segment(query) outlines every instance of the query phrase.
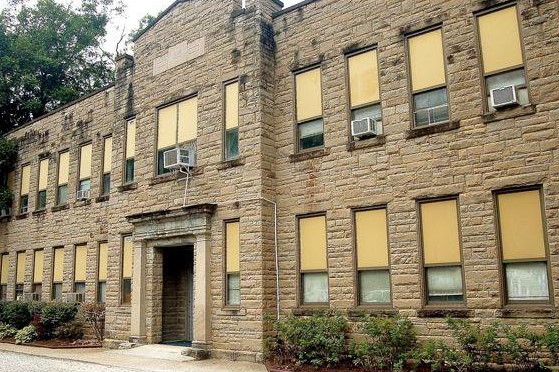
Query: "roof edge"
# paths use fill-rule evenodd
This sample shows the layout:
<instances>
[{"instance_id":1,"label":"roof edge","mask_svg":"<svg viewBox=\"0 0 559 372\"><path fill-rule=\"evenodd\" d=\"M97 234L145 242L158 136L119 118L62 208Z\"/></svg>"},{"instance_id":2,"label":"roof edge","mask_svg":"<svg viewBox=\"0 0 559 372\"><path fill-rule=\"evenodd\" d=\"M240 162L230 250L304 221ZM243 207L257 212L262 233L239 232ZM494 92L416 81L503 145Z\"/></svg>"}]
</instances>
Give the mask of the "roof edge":
<instances>
[{"instance_id":1,"label":"roof edge","mask_svg":"<svg viewBox=\"0 0 559 372\"><path fill-rule=\"evenodd\" d=\"M279 11L273 14L272 13L272 18L276 18L293 11L300 8L305 7L305 6L315 2L320 1L321 0L306 0L304 1L286 8Z\"/></svg>"},{"instance_id":2,"label":"roof edge","mask_svg":"<svg viewBox=\"0 0 559 372\"><path fill-rule=\"evenodd\" d=\"M154 19L137 34L132 40L134 43L149 30L165 16L177 5L191 0L176 0L164 10Z\"/></svg>"}]
</instances>

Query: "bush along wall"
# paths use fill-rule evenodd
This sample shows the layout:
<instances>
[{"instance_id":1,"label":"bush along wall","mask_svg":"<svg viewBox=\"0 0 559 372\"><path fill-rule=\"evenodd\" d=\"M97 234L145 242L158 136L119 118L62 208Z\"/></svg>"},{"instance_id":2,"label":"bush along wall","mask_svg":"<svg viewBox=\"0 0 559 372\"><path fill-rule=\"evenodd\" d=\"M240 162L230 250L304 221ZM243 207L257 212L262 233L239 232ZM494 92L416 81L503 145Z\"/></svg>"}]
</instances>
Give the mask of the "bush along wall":
<instances>
[{"instance_id":1,"label":"bush along wall","mask_svg":"<svg viewBox=\"0 0 559 372\"><path fill-rule=\"evenodd\" d=\"M431 338L423 342L418 342L412 322L407 318L398 316L368 316L360 318L353 326L357 334L350 338L350 323L347 317L339 312L331 311L315 313L311 316L288 316L278 321L273 321L274 334L266 340L267 358L272 365L298 369L307 367L311 370L318 367L341 370L376 371L475 371L501 370L532 371L548 370L544 365L557 365L559 361L559 327L551 326L541 327L546 331L536 332L523 325L511 326L498 321L482 327L478 322L448 318L447 323L452 340Z\"/></svg>"}]
</instances>

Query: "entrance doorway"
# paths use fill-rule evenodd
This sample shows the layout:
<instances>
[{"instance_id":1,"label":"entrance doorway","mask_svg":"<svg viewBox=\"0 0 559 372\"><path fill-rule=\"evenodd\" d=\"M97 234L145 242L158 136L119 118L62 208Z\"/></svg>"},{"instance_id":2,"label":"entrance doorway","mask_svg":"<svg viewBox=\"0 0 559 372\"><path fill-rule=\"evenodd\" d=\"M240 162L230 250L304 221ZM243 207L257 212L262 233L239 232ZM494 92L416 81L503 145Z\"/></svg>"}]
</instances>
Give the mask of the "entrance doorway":
<instances>
[{"instance_id":1,"label":"entrance doorway","mask_svg":"<svg viewBox=\"0 0 559 372\"><path fill-rule=\"evenodd\" d=\"M170 247L161 249L163 256L162 324L162 343L189 346L193 338L193 284L194 264L193 247Z\"/></svg>"}]
</instances>

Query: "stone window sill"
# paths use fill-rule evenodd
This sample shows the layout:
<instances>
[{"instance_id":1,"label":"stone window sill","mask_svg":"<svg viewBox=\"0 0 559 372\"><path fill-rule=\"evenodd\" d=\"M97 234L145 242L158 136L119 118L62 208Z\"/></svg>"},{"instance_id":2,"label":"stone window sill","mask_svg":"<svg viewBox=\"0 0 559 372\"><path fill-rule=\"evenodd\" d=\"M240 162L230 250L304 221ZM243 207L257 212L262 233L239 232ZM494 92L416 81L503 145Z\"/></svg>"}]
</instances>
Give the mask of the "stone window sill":
<instances>
[{"instance_id":1,"label":"stone window sill","mask_svg":"<svg viewBox=\"0 0 559 372\"><path fill-rule=\"evenodd\" d=\"M440 133L453 130L460 128L460 121L450 121L440 124L414 128L407 131L406 134L406 139L411 139L423 136Z\"/></svg>"},{"instance_id":2,"label":"stone window sill","mask_svg":"<svg viewBox=\"0 0 559 372\"><path fill-rule=\"evenodd\" d=\"M386 142L386 135L380 135L371 138L360 140L352 140L346 145L347 151L351 151L368 148L380 146L384 145Z\"/></svg>"},{"instance_id":3,"label":"stone window sill","mask_svg":"<svg viewBox=\"0 0 559 372\"><path fill-rule=\"evenodd\" d=\"M473 316L472 311L467 309L452 309L435 308L431 309L421 309L417 311L417 318L444 318L448 317L459 318L468 318Z\"/></svg>"},{"instance_id":4,"label":"stone window sill","mask_svg":"<svg viewBox=\"0 0 559 372\"><path fill-rule=\"evenodd\" d=\"M244 158L235 158L237 159L225 160L218 164L217 169L220 170L225 170L240 166L242 166L246 163Z\"/></svg>"},{"instance_id":5,"label":"stone window sill","mask_svg":"<svg viewBox=\"0 0 559 372\"><path fill-rule=\"evenodd\" d=\"M51 212L56 212L69 209L70 208L69 204L63 204L65 205L61 205L55 206L51 208Z\"/></svg>"},{"instance_id":6,"label":"stone window sill","mask_svg":"<svg viewBox=\"0 0 559 372\"><path fill-rule=\"evenodd\" d=\"M483 114L482 119L485 124L503 120L508 119L529 115L536 113L536 106L532 104L528 105L515 107L497 111Z\"/></svg>"},{"instance_id":7,"label":"stone window sill","mask_svg":"<svg viewBox=\"0 0 559 372\"><path fill-rule=\"evenodd\" d=\"M156 176L151 178L148 185L152 186L186 178L186 174L178 172L174 173L170 173ZM204 172L202 167L194 167L191 173L191 176L195 176L203 174Z\"/></svg>"},{"instance_id":8,"label":"stone window sill","mask_svg":"<svg viewBox=\"0 0 559 372\"><path fill-rule=\"evenodd\" d=\"M73 205L74 208L77 208L89 205L91 204L91 199L85 199L87 200L83 200L75 201Z\"/></svg>"},{"instance_id":9,"label":"stone window sill","mask_svg":"<svg viewBox=\"0 0 559 372\"><path fill-rule=\"evenodd\" d=\"M37 216L46 214L47 210L43 208L43 209L33 211L32 214L33 216Z\"/></svg>"},{"instance_id":10,"label":"stone window sill","mask_svg":"<svg viewBox=\"0 0 559 372\"><path fill-rule=\"evenodd\" d=\"M17 220L20 220L28 218L29 213L22 213L15 216L16 221Z\"/></svg>"},{"instance_id":11,"label":"stone window sill","mask_svg":"<svg viewBox=\"0 0 559 372\"><path fill-rule=\"evenodd\" d=\"M379 307L373 307L361 306L354 309L350 309L347 313L349 318L358 318L369 315L380 316L393 316L399 313L398 309L390 308L387 307L383 308Z\"/></svg>"},{"instance_id":12,"label":"stone window sill","mask_svg":"<svg viewBox=\"0 0 559 372\"><path fill-rule=\"evenodd\" d=\"M329 154L330 153L329 149L323 148L320 149L307 151L306 151L295 154L289 155L289 161L292 163L308 160L315 158L321 157Z\"/></svg>"},{"instance_id":13,"label":"stone window sill","mask_svg":"<svg viewBox=\"0 0 559 372\"><path fill-rule=\"evenodd\" d=\"M329 305L319 306L321 305L317 305L315 306L301 307L294 309L292 309L292 315L297 316L311 316L317 313L318 312L322 312L326 311L330 309Z\"/></svg>"},{"instance_id":14,"label":"stone window sill","mask_svg":"<svg viewBox=\"0 0 559 372\"><path fill-rule=\"evenodd\" d=\"M11 221L12 216L11 215L7 215L5 216L1 216L0 219L0 223L7 222Z\"/></svg>"},{"instance_id":15,"label":"stone window sill","mask_svg":"<svg viewBox=\"0 0 559 372\"><path fill-rule=\"evenodd\" d=\"M218 315L227 316L244 316L247 314L247 310L245 308L241 308L225 307L226 308L222 308Z\"/></svg>"},{"instance_id":16,"label":"stone window sill","mask_svg":"<svg viewBox=\"0 0 559 372\"><path fill-rule=\"evenodd\" d=\"M550 307L548 308L535 308L532 307L528 308L509 308L501 309L497 310L495 314L496 318L555 318L558 314L557 310Z\"/></svg>"},{"instance_id":17,"label":"stone window sill","mask_svg":"<svg viewBox=\"0 0 559 372\"><path fill-rule=\"evenodd\" d=\"M138 183L136 182L132 182L130 183L124 184L120 186L117 187L118 192L123 192L127 191L136 190L138 187Z\"/></svg>"},{"instance_id":18,"label":"stone window sill","mask_svg":"<svg viewBox=\"0 0 559 372\"><path fill-rule=\"evenodd\" d=\"M109 195L104 195L97 197L95 200L96 203L100 203L104 202L109 201L110 197Z\"/></svg>"}]
</instances>

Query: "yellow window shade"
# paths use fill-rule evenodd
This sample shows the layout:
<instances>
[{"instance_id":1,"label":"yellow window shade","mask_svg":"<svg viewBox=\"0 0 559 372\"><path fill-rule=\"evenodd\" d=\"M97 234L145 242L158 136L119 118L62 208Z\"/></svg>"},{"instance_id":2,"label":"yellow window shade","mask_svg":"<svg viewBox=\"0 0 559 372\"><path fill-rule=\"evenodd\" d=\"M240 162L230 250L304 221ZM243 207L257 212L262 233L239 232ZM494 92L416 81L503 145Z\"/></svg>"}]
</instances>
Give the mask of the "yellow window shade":
<instances>
[{"instance_id":1,"label":"yellow window shade","mask_svg":"<svg viewBox=\"0 0 559 372\"><path fill-rule=\"evenodd\" d=\"M385 208L376 210L355 212L356 243L358 268L389 267L388 250L387 223L386 212Z\"/></svg>"},{"instance_id":2,"label":"yellow window shade","mask_svg":"<svg viewBox=\"0 0 559 372\"><path fill-rule=\"evenodd\" d=\"M509 68L523 64L520 36L517 12L517 8L513 6L478 17L479 30L482 53L484 71L486 74L500 70Z\"/></svg>"},{"instance_id":3,"label":"yellow window shade","mask_svg":"<svg viewBox=\"0 0 559 372\"><path fill-rule=\"evenodd\" d=\"M7 185L9 189L13 192L14 190L14 181L15 173L14 171L10 171L7 176Z\"/></svg>"},{"instance_id":4,"label":"yellow window shade","mask_svg":"<svg viewBox=\"0 0 559 372\"><path fill-rule=\"evenodd\" d=\"M327 270L326 222L325 216L303 218L299 219L300 258L302 271L317 270Z\"/></svg>"},{"instance_id":5,"label":"yellow window shade","mask_svg":"<svg viewBox=\"0 0 559 372\"><path fill-rule=\"evenodd\" d=\"M226 129L229 129L238 127L239 115L239 82L234 83L230 84L225 87L225 123Z\"/></svg>"},{"instance_id":6,"label":"yellow window shade","mask_svg":"<svg viewBox=\"0 0 559 372\"><path fill-rule=\"evenodd\" d=\"M103 281L107 280L108 255L108 244L106 243L101 243L99 246L98 272L98 279L99 281Z\"/></svg>"},{"instance_id":7,"label":"yellow window shade","mask_svg":"<svg viewBox=\"0 0 559 372\"><path fill-rule=\"evenodd\" d=\"M409 55L411 74L412 89L414 92L420 90L444 84L446 82L442 38L442 31L439 29L408 38Z\"/></svg>"},{"instance_id":8,"label":"yellow window shade","mask_svg":"<svg viewBox=\"0 0 559 372\"><path fill-rule=\"evenodd\" d=\"M227 273L232 273L239 272L239 264L240 252L239 247L240 243L239 230L239 222L226 223L226 269Z\"/></svg>"},{"instance_id":9,"label":"yellow window shade","mask_svg":"<svg viewBox=\"0 0 559 372\"><path fill-rule=\"evenodd\" d=\"M64 248L57 248L53 250L53 282L62 282L64 277L64 272L63 268L64 264Z\"/></svg>"},{"instance_id":10,"label":"yellow window shade","mask_svg":"<svg viewBox=\"0 0 559 372\"><path fill-rule=\"evenodd\" d=\"M177 105L173 105L168 107L163 108L158 111L158 149L161 149L176 145L177 131Z\"/></svg>"},{"instance_id":11,"label":"yellow window shade","mask_svg":"<svg viewBox=\"0 0 559 372\"><path fill-rule=\"evenodd\" d=\"M8 284L9 276L9 256L8 254L4 254L0 256L2 262L1 262L0 283L1 284Z\"/></svg>"},{"instance_id":12,"label":"yellow window shade","mask_svg":"<svg viewBox=\"0 0 559 372\"><path fill-rule=\"evenodd\" d=\"M64 152L59 155L58 176L58 183L59 185L63 185L68 183L69 173L69 152Z\"/></svg>"},{"instance_id":13,"label":"yellow window shade","mask_svg":"<svg viewBox=\"0 0 559 372\"><path fill-rule=\"evenodd\" d=\"M420 207L421 213L421 221L423 244L424 260L425 264L435 264L460 263L460 250L458 217L456 200L443 201L422 203Z\"/></svg>"},{"instance_id":14,"label":"yellow window shade","mask_svg":"<svg viewBox=\"0 0 559 372\"><path fill-rule=\"evenodd\" d=\"M348 64L350 91L351 108L360 105L377 101L380 99L378 70L377 51L373 50L368 52L353 56L348 59Z\"/></svg>"},{"instance_id":15,"label":"yellow window shade","mask_svg":"<svg viewBox=\"0 0 559 372\"><path fill-rule=\"evenodd\" d=\"M133 157L135 156L136 128L136 122L135 120L131 120L127 122L126 148L126 158L128 159Z\"/></svg>"},{"instance_id":16,"label":"yellow window shade","mask_svg":"<svg viewBox=\"0 0 559 372\"><path fill-rule=\"evenodd\" d=\"M321 78L321 72L320 67L312 70L305 72L296 75L296 97L297 117L297 121L303 121L310 118L322 116L322 101Z\"/></svg>"},{"instance_id":17,"label":"yellow window shade","mask_svg":"<svg viewBox=\"0 0 559 372\"><path fill-rule=\"evenodd\" d=\"M25 252L18 252L17 255L16 283L19 284L23 284L25 280L25 265L26 261L25 256Z\"/></svg>"},{"instance_id":18,"label":"yellow window shade","mask_svg":"<svg viewBox=\"0 0 559 372\"><path fill-rule=\"evenodd\" d=\"M25 195L29 194L30 186L30 167L31 166L27 165L22 168L21 185L21 195Z\"/></svg>"},{"instance_id":19,"label":"yellow window shade","mask_svg":"<svg viewBox=\"0 0 559 372\"><path fill-rule=\"evenodd\" d=\"M87 179L91 177L91 164L92 146L91 144L87 144L89 145L82 146L80 150L80 180Z\"/></svg>"},{"instance_id":20,"label":"yellow window shade","mask_svg":"<svg viewBox=\"0 0 559 372\"><path fill-rule=\"evenodd\" d=\"M48 183L48 175L49 161L48 159L44 159L40 161L39 166L39 183L38 188L40 191L45 190L47 189Z\"/></svg>"},{"instance_id":21,"label":"yellow window shade","mask_svg":"<svg viewBox=\"0 0 559 372\"><path fill-rule=\"evenodd\" d=\"M42 283L43 279L44 259L44 251L42 250L36 250L34 253L34 269L33 282L36 283Z\"/></svg>"},{"instance_id":22,"label":"yellow window shade","mask_svg":"<svg viewBox=\"0 0 559 372\"><path fill-rule=\"evenodd\" d=\"M537 190L532 190L498 195L499 223L500 223L501 243L504 260L546 258L543 222L541 207L540 192Z\"/></svg>"},{"instance_id":23,"label":"yellow window shade","mask_svg":"<svg viewBox=\"0 0 559 372\"><path fill-rule=\"evenodd\" d=\"M87 246L85 245L75 246L75 254L74 281L86 281L86 273L87 251Z\"/></svg>"},{"instance_id":24,"label":"yellow window shade","mask_svg":"<svg viewBox=\"0 0 559 372\"><path fill-rule=\"evenodd\" d=\"M103 174L110 173L112 169L112 137L106 137L104 141L104 146L103 167Z\"/></svg>"},{"instance_id":25,"label":"yellow window shade","mask_svg":"<svg viewBox=\"0 0 559 372\"><path fill-rule=\"evenodd\" d=\"M192 140L196 139L197 135L197 129L198 113L197 109L198 101L197 97L195 97L179 103L178 104L178 134L177 143L181 143Z\"/></svg>"},{"instance_id":26,"label":"yellow window shade","mask_svg":"<svg viewBox=\"0 0 559 372\"><path fill-rule=\"evenodd\" d=\"M132 278L133 260L133 246L132 237L124 237L123 249L122 262L122 278Z\"/></svg>"}]
</instances>

